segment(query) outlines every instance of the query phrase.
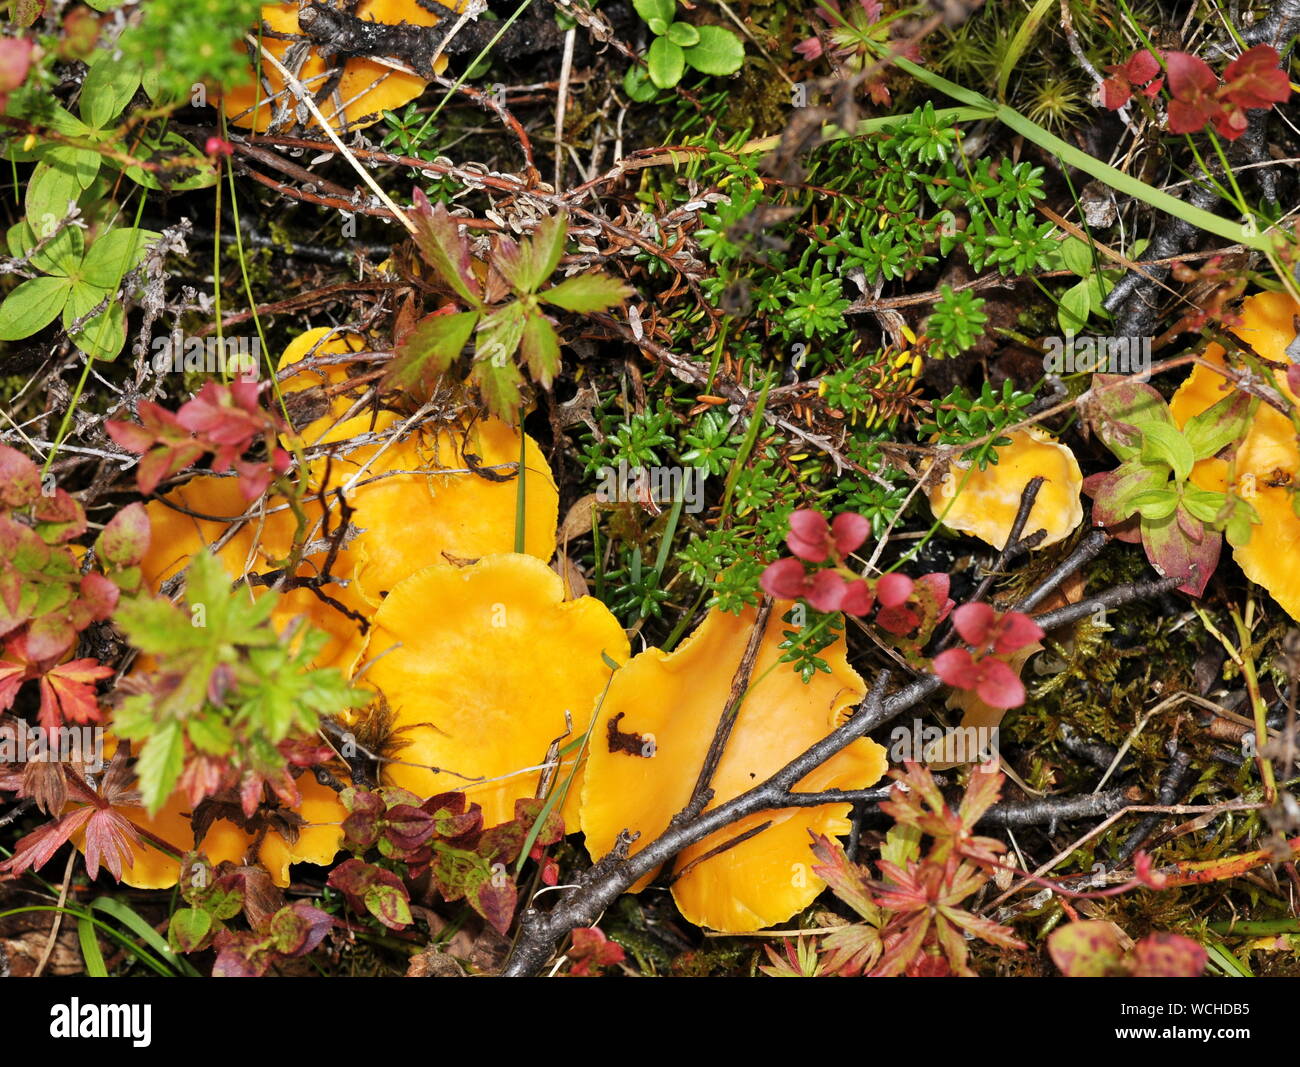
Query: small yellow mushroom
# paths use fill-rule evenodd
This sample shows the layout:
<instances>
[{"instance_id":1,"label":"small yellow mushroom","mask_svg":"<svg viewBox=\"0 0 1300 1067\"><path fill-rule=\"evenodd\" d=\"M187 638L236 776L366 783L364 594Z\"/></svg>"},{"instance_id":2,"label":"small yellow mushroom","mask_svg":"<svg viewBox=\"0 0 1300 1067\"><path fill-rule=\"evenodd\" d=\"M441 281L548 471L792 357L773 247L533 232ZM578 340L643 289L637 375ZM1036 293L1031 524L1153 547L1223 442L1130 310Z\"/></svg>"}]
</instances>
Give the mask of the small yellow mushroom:
<instances>
[{"instance_id":1,"label":"small yellow mushroom","mask_svg":"<svg viewBox=\"0 0 1300 1067\"><path fill-rule=\"evenodd\" d=\"M996 449L998 462L981 471L955 460L926 491L934 515L951 529L977 537L994 547L1002 550L1011 531L1026 486L1036 475L1045 478L1025 527L1025 536L1044 528L1046 536L1036 547L1045 547L1065 539L1084 519L1080 495L1084 478L1071 450L1035 427L1005 433L1011 442Z\"/></svg>"},{"instance_id":2,"label":"small yellow mushroom","mask_svg":"<svg viewBox=\"0 0 1300 1067\"><path fill-rule=\"evenodd\" d=\"M562 579L539 559L528 555L510 553L485 557L471 567L431 566L396 584L375 614L367 654L372 660L363 682L383 694L406 744L384 774L386 781L426 798L442 791L461 790L481 806L487 827L513 820L515 799L534 797L543 779L564 789L573 771L574 757L548 776L540 768L553 744L565 745L584 736L612 671L605 658L622 664L630 654L627 639L616 618L594 597L565 601ZM564 811L569 828L576 824L579 780L568 783Z\"/></svg>"},{"instance_id":3,"label":"small yellow mushroom","mask_svg":"<svg viewBox=\"0 0 1300 1067\"><path fill-rule=\"evenodd\" d=\"M616 674L598 715L584 780L581 825L593 859L610 852L622 830L640 832L633 853L659 836L690 799L756 621L751 608L738 617L716 610L671 654L651 647ZM782 922L812 903L825 885L813 872L809 832L831 835L848 833L850 804L816 806L755 813L684 850L677 859L672 892L682 914L694 924L725 932L748 932ZM843 637L819 654L831 668L805 684L789 664L779 664L790 603L776 602L761 640L749 685L713 780L712 808L757 785L842 723L845 711L864 696L864 682L848 664ZM885 751L870 739L859 739L809 774L798 786L799 791L866 788L882 777L887 765ZM705 854L767 823L767 828L708 859Z\"/></svg>"},{"instance_id":4,"label":"small yellow mushroom","mask_svg":"<svg viewBox=\"0 0 1300 1067\"><path fill-rule=\"evenodd\" d=\"M385 63L370 58L324 59L313 46L296 70L285 60L292 43L307 41L299 22L299 6L296 2L262 6L261 19L269 34L262 37L262 48L290 70L315 101L330 126L337 130L362 128L378 121L385 110L396 110L422 94L428 83L421 74L402 72ZM259 133L267 131L277 110L295 114L299 99L272 62L261 63L261 80L227 91L221 102L230 123ZM426 27L436 25L441 18L412 0L361 0L352 13L360 19L392 25L407 24ZM447 57L440 55L433 68L436 74L446 69ZM341 70L333 90L319 99L337 70ZM318 129L319 122L311 115L304 125ZM457 11L461 0L448 0L447 6Z\"/></svg>"}]
</instances>

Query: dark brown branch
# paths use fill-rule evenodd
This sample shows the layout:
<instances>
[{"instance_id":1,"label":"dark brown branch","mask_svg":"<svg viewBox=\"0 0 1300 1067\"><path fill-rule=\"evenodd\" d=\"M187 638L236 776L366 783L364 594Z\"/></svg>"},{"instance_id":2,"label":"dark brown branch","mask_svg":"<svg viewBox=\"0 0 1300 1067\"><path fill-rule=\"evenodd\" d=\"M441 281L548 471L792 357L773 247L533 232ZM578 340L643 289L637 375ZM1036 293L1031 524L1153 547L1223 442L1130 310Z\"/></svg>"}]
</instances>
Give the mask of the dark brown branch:
<instances>
[{"instance_id":1,"label":"dark brown branch","mask_svg":"<svg viewBox=\"0 0 1300 1067\"><path fill-rule=\"evenodd\" d=\"M728 697L689 800L682 813L683 818L692 818L702 810L712 797L711 783L731 735L742 702L747 693L751 676L766 629L772 606L771 598L765 595L758 609L749 640L733 677Z\"/></svg>"}]
</instances>

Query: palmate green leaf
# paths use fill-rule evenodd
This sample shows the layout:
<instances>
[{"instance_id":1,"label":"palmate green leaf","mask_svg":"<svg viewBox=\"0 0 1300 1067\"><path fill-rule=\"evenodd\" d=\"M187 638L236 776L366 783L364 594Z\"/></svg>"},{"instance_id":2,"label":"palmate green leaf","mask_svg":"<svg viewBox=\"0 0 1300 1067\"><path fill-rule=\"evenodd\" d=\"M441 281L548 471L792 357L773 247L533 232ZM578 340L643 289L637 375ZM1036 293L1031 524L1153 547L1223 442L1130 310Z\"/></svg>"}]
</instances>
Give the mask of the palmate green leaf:
<instances>
[{"instance_id":1,"label":"palmate green leaf","mask_svg":"<svg viewBox=\"0 0 1300 1067\"><path fill-rule=\"evenodd\" d=\"M470 255L467 241L460 236L458 226L442 203L431 206L426 196L417 189L415 208L411 215L415 228L413 238L424 260L463 301L473 307L482 307L482 302L470 268Z\"/></svg>"},{"instance_id":2,"label":"palmate green leaf","mask_svg":"<svg viewBox=\"0 0 1300 1067\"><path fill-rule=\"evenodd\" d=\"M384 378L383 388L409 390L422 383L427 385L444 373L461 354L480 319L479 311L467 311L448 315L432 314L422 319L399 346Z\"/></svg>"},{"instance_id":3,"label":"palmate green leaf","mask_svg":"<svg viewBox=\"0 0 1300 1067\"><path fill-rule=\"evenodd\" d=\"M144 742L135 765L135 770L144 806L152 816L159 811L170 797L183 771L185 748L180 721L172 719L157 724Z\"/></svg>"},{"instance_id":4,"label":"palmate green leaf","mask_svg":"<svg viewBox=\"0 0 1300 1067\"><path fill-rule=\"evenodd\" d=\"M498 270L516 291L522 294L533 294L554 272L563 253L568 227L568 217L562 213L543 220L539 225L532 239L521 242L512 261L494 263Z\"/></svg>"},{"instance_id":5,"label":"palmate green leaf","mask_svg":"<svg viewBox=\"0 0 1300 1067\"><path fill-rule=\"evenodd\" d=\"M190 616L168 598L145 595L121 600L114 615L114 621L126 634L132 645L149 655L159 657L171 656L191 649L206 641L202 631L192 627Z\"/></svg>"},{"instance_id":6,"label":"palmate green leaf","mask_svg":"<svg viewBox=\"0 0 1300 1067\"><path fill-rule=\"evenodd\" d=\"M67 302L72 283L67 277L38 277L24 282L12 291L0 306L0 340L16 340L28 337L42 329L59 316Z\"/></svg>"},{"instance_id":7,"label":"palmate green leaf","mask_svg":"<svg viewBox=\"0 0 1300 1067\"><path fill-rule=\"evenodd\" d=\"M471 376L485 402L491 411L509 425L515 424L521 399L520 387L524 379L517 366L512 361L500 366L486 360L475 363Z\"/></svg>"},{"instance_id":8,"label":"palmate green leaf","mask_svg":"<svg viewBox=\"0 0 1300 1067\"><path fill-rule=\"evenodd\" d=\"M686 63L696 70L708 75L723 76L734 74L743 65L744 51L741 41L731 32L720 26L698 26L699 42L692 47L685 49L684 56Z\"/></svg>"},{"instance_id":9,"label":"palmate green leaf","mask_svg":"<svg viewBox=\"0 0 1300 1067\"><path fill-rule=\"evenodd\" d=\"M1172 425L1163 423L1152 423L1143 427L1140 457L1143 463L1150 465L1160 463L1166 464L1172 469L1175 480L1181 482L1189 476L1195 461L1195 455L1191 446L1181 432Z\"/></svg>"},{"instance_id":10,"label":"palmate green leaf","mask_svg":"<svg viewBox=\"0 0 1300 1067\"><path fill-rule=\"evenodd\" d=\"M199 751L218 756L228 754L233 747L234 737L227 725L211 715L198 715L185 720L186 733L189 741Z\"/></svg>"},{"instance_id":11,"label":"palmate green leaf","mask_svg":"<svg viewBox=\"0 0 1300 1067\"><path fill-rule=\"evenodd\" d=\"M475 360L476 365L487 363L499 368L513 363L513 357L519 346L525 323L525 310L522 304L516 301L502 307L481 319L477 329Z\"/></svg>"},{"instance_id":12,"label":"palmate green leaf","mask_svg":"<svg viewBox=\"0 0 1300 1067\"><path fill-rule=\"evenodd\" d=\"M685 54L681 48L664 37L656 37L647 51L646 60L650 80L660 89L670 88L679 82L684 71L685 63Z\"/></svg>"},{"instance_id":13,"label":"palmate green leaf","mask_svg":"<svg viewBox=\"0 0 1300 1067\"><path fill-rule=\"evenodd\" d=\"M593 273L570 278L538 294L538 299L566 310L581 313L590 313L604 310L622 303L631 297L635 291L616 279L605 274Z\"/></svg>"},{"instance_id":14,"label":"palmate green leaf","mask_svg":"<svg viewBox=\"0 0 1300 1067\"><path fill-rule=\"evenodd\" d=\"M528 317L521 337L520 352L527 366L532 379L548 390L552 381L560 366L560 353L558 337L549 321L539 313Z\"/></svg>"}]
</instances>

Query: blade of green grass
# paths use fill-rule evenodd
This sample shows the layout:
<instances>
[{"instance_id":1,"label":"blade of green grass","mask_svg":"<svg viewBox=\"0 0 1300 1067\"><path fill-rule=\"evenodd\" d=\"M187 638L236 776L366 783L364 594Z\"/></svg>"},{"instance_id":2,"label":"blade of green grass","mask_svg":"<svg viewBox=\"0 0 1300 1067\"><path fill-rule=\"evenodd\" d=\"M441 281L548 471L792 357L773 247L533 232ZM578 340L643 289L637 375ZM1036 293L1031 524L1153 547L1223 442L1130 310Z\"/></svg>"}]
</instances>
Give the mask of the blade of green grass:
<instances>
[{"instance_id":1,"label":"blade of green grass","mask_svg":"<svg viewBox=\"0 0 1300 1067\"><path fill-rule=\"evenodd\" d=\"M199 977L200 973L184 958L173 953L165 937L156 930L141 916L127 905L113 897L101 896L92 901L91 907L111 916L132 931L153 948L178 971L190 977Z\"/></svg>"},{"instance_id":2,"label":"blade of green grass","mask_svg":"<svg viewBox=\"0 0 1300 1067\"><path fill-rule=\"evenodd\" d=\"M81 950L87 973L91 977L100 978L109 976L105 962L96 936L93 922L87 918L82 917L77 919L78 934Z\"/></svg>"}]
</instances>

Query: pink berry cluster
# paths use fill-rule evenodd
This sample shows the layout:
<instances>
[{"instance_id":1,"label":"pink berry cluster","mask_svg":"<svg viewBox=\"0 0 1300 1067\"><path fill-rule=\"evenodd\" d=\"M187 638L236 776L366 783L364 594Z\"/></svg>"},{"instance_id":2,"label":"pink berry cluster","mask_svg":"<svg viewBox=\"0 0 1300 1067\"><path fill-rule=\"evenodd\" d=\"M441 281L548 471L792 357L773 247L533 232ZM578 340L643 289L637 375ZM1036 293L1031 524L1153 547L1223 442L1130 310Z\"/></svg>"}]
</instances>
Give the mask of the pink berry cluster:
<instances>
[{"instance_id":1,"label":"pink berry cluster","mask_svg":"<svg viewBox=\"0 0 1300 1067\"><path fill-rule=\"evenodd\" d=\"M1020 612L997 613L990 605L981 602L961 605L953 613L953 626L958 635L975 650L960 647L949 649L934 656L932 671L947 684L955 688L974 692L989 707L1008 709L1025 703L1025 689L1015 670L1003 658L1040 640L1045 633L1034 620Z\"/></svg>"},{"instance_id":2,"label":"pink berry cluster","mask_svg":"<svg viewBox=\"0 0 1300 1067\"><path fill-rule=\"evenodd\" d=\"M889 573L874 579L864 577L847 566L846 559L868 539L872 526L867 518L852 512L841 513L831 522L814 509L802 509L792 512L786 543L793 555L770 563L759 582L766 593L781 599L803 598L813 609L823 612L839 611L862 617L878 606L875 622L887 631L900 636L911 633L929 618L935 625L947 616L953 605L948 598L949 576L941 572L926 574L915 580L903 574Z\"/></svg>"}]
</instances>

